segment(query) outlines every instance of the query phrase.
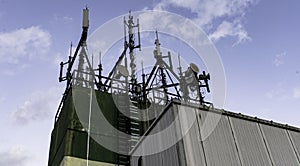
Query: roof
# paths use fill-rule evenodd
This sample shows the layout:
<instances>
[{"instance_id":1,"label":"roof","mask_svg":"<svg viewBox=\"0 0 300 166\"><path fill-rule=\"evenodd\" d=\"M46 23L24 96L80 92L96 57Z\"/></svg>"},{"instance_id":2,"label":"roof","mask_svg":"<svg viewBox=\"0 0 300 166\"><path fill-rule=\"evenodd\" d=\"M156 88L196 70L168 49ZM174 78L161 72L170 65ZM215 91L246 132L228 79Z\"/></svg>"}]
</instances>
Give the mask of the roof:
<instances>
[{"instance_id":1,"label":"roof","mask_svg":"<svg viewBox=\"0 0 300 166\"><path fill-rule=\"evenodd\" d=\"M237 165L293 165L300 165L300 128L265 120L220 109L206 107L188 103L182 103L178 101L173 101L159 116L155 122L150 127L136 147L132 152L132 165L137 165L137 158L133 155L142 154L139 160L143 162L142 166L153 165L216 165L228 166ZM172 123L169 121L174 121L181 130L181 132L175 131L166 135L160 134L160 138L156 141L161 143L157 145L152 144L150 148L147 144L150 139L148 136L163 132ZM212 126L215 125L210 133L207 134L204 124L208 117L209 112L213 115L220 115L217 124L212 121L207 123ZM188 122L192 121L193 117L196 117L195 123L188 127L188 133L183 133L182 130L187 127ZM169 147L165 145L169 143L181 134L181 139ZM185 117L180 117L178 122L175 121L176 115L180 115L180 111ZM191 115L184 115L188 112L192 112ZM156 152L154 150L160 149Z\"/></svg>"}]
</instances>

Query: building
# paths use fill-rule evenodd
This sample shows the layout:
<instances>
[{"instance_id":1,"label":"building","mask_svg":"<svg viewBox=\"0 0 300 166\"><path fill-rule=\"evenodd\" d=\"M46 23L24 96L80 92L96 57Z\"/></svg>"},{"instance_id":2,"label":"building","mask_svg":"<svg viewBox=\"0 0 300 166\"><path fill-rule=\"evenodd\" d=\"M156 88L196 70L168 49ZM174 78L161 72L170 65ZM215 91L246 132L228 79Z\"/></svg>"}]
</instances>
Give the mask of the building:
<instances>
[{"instance_id":1,"label":"building","mask_svg":"<svg viewBox=\"0 0 300 166\"><path fill-rule=\"evenodd\" d=\"M192 63L186 70L179 65L179 73L174 72L171 62L171 53L164 56L161 51L159 37L156 31L155 47L153 53L156 63L149 74L142 72L141 77L138 76L136 70L134 50L141 47L138 20L136 25L130 13L127 21L124 19L125 34L124 49L108 76L102 75L102 64L100 63L96 69L93 68L87 54L87 37L89 24L88 17L88 9L83 9L83 19L82 34L74 54L70 54L69 61L60 63L61 69L59 81L66 81L66 89L56 115L55 124L52 132L48 166L70 166L93 165L97 166L126 165L203 165L300 165L300 129L238 114L214 108L210 102L204 101L203 90L210 91L208 83L210 76L204 72L200 72L198 66ZM202 136L206 128L201 126L206 122L214 127L207 136ZM138 29L137 40L135 40L134 29ZM158 137L153 140L151 136L158 133ZM172 129L167 132L163 135L164 129ZM74 70L75 61L77 61L77 68ZM196 97L191 95L196 93Z\"/></svg>"},{"instance_id":2,"label":"building","mask_svg":"<svg viewBox=\"0 0 300 166\"><path fill-rule=\"evenodd\" d=\"M158 142L171 141L166 138L175 138L181 135L182 139L172 146L160 152L149 155L141 156L136 155L131 157L131 164L134 166L161 166L170 165L174 166L178 165L183 166L218 165L227 166L245 166L290 165L299 165L300 143L300 129L294 127L239 114L217 109L211 110L190 104L184 104L180 102L172 102L151 126L145 135L150 135L165 128L166 124L170 124L170 121L174 121L175 115L177 114L190 112L190 115L182 116L176 123L179 129L172 133L162 136ZM213 118L219 119L217 126L207 138L203 138L202 133L206 133L203 130L203 123L209 114L221 115ZM136 150L140 154L150 154L149 145L147 145L151 140L148 141L148 137L144 138L137 145L131 154L134 154ZM196 117L196 120L187 128L187 120ZM187 133L180 132L185 129L189 129ZM148 142L144 146L143 142ZM158 149L160 147L153 147Z\"/></svg>"}]
</instances>

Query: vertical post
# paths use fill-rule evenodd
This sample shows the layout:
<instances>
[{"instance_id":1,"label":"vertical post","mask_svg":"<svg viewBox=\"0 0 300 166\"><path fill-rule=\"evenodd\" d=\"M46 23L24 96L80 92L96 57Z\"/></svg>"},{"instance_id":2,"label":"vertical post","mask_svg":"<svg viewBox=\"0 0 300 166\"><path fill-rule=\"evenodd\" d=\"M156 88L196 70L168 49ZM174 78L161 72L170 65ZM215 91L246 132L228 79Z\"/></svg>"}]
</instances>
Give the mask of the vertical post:
<instances>
[{"instance_id":1,"label":"vertical post","mask_svg":"<svg viewBox=\"0 0 300 166\"><path fill-rule=\"evenodd\" d=\"M140 36L140 32L139 19L137 19L138 35L138 46L136 46L140 49L138 50L141 51L141 47Z\"/></svg>"},{"instance_id":2,"label":"vertical post","mask_svg":"<svg viewBox=\"0 0 300 166\"><path fill-rule=\"evenodd\" d=\"M143 102L144 102L146 107L147 107L147 102L146 87L146 81L145 83L146 79L145 78L146 74L145 76L144 71L143 60L141 66L142 64L142 88Z\"/></svg>"},{"instance_id":3,"label":"vertical post","mask_svg":"<svg viewBox=\"0 0 300 166\"><path fill-rule=\"evenodd\" d=\"M171 56L171 52L169 50L168 52L168 56L170 69L173 70L173 68Z\"/></svg>"},{"instance_id":4,"label":"vertical post","mask_svg":"<svg viewBox=\"0 0 300 166\"><path fill-rule=\"evenodd\" d=\"M126 27L127 23L125 17L125 15L123 19L124 21L124 50L127 46L127 42L126 33Z\"/></svg>"}]
</instances>

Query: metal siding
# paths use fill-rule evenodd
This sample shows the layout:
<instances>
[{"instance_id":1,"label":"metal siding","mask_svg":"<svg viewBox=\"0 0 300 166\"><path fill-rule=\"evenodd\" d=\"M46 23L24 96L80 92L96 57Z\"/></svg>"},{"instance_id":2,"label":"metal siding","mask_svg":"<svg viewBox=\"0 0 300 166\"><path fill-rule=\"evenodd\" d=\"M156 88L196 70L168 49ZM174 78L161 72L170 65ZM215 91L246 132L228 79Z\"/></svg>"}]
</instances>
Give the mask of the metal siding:
<instances>
[{"instance_id":1,"label":"metal siding","mask_svg":"<svg viewBox=\"0 0 300 166\"><path fill-rule=\"evenodd\" d=\"M298 162L300 162L299 160L300 158L300 134L299 132L289 131L288 131L294 146L296 153L297 151L298 158Z\"/></svg>"},{"instance_id":2,"label":"metal siding","mask_svg":"<svg viewBox=\"0 0 300 166\"><path fill-rule=\"evenodd\" d=\"M176 144L161 152L162 159L162 163L164 166L169 165L175 166L179 166L178 160L179 161L176 148ZM173 107L167 110L167 111L163 116L159 124L160 125L160 129L163 130L170 126L171 123L174 122L175 115L177 114L177 109L173 109ZM161 144L166 145L167 145L171 142L169 141L175 142L176 134L176 127L172 128L171 132L166 132L166 136L165 134L163 138L161 138Z\"/></svg>"},{"instance_id":3,"label":"metal siding","mask_svg":"<svg viewBox=\"0 0 300 166\"><path fill-rule=\"evenodd\" d=\"M131 156L130 159L130 166L139 166L138 163L139 157L137 156Z\"/></svg>"},{"instance_id":4,"label":"metal siding","mask_svg":"<svg viewBox=\"0 0 300 166\"><path fill-rule=\"evenodd\" d=\"M161 153L162 155L162 161L164 166L180 166L178 157L178 153L176 147L176 145L175 145L170 148L166 150Z\"/></svg>"},{"instance_id":5,"label":"metal siding","mask_svg":"<svg viewBox=\"0 0 300 166\"><path fill-rule=\"evenodd\" d=\"M172 147L166 150L155 154L144 156L142 158L142 166L180 166L178 156L178 152L176 148L176 146L172 146ZM137 158L135 159L134 159L133 163L130 164L133 166L138 166L138 158Z\"/></svg>"},{"instance_id":6,"label":"metal siding","mask_svg":"<svg viewBox=\"0 0 300 166\"><path fill-rule=\"evenodd\" d=\"M205 160L203 152L203 149L201 141L201 137L199 127L197 121L198 123L198 119L195 119L195 120L191 127L186 135L184 135L183 140L184 152L186 156L186 163L188 166L192 166L205 165ZM187 113L188 110L190 114L191 112L193 116L197 118L198 117L195 109L190 107L188 107L178 106L179 111L183 111L183 113ZM187 122L188 122L189 119L186 118L189 116L183 116L182 118L181 116L180 123L182 128L187 128L188 126Z\"/></svg>"},{"instance_id":7,"label":"metal siding","mask_svg":"<svg viewBox=\"0 0 300 166\"><path fill-rule=\"evenodd\" d=\"M158 139L153 142L151 142L155 140L151 139L147 139L147 135L144 141L151 141L150 144L154 146L146 147L150 149L148 149L144 151L151 152L157 152L159 149L159 152L154 154L150 155L143 156L142 161L142 165L145 166L153 166L153 165L157 166L161 166L170 165L179 166L178 159L179 161L175 144L167 149L162 149L162 145L166 145L171 139L175 139L176 137L176 133L174 132L172 131L177 131L176 130L175 126L174 128L170 130L171 132L165 132L165 135L161 136L162 135L158 135ZM152 135L158 133L163 130L167 128L174 120L174 113L176 113L176 110L171 107L166 112L152 129L148 135Z\"/></svg>"},{"instance_id":8,"label":"metal siding","mask_svg":"<svg viewBox=\"0 0 300 166\"><path fill-rule=\"evenodd\" d=\"M235 145L230 126L228 120L227 116L222 116L218 124L214 130L209 137L203 141L204 143L204 148L205 154L207 161L207 165L216 166L222 165L223 166L240 166L241 164L239 160L239 158Z\"/></svg>"},{"instance_id":9,"label":"metal siding","mask_svg":"<svg viewBox=\"0 0 300 166\"><path fill-rule=\"evenodd\" d=\"M248 166L265 166L272 165L265 145L258 125L256 122L252 122L245 120L229 117L231 123L235 138L243 165Z\"/></svg>"},{"instance_id":10,"label":"metal siding","mask_svg":"<svg viewBox=\"0 0 300 166\"><path fill-rule=\"evenodd\" d=\"M159 132L169 126L174 120L174 112L177 116L177 111L185 112L186 113L192 111L194 116L198 118L181 141L182 146L175 145L170 148L159 153L142 157L142 166L182 166L186 165L191 166L200 166L204 165L213 166L241 166L239 165L248 166L289 165L287 166L299 165L299 161L296 157L295 151L300 152L300 133L294 132L264 124L243 119L243 118L222 115L220 120L216 127L208 137L203 142L201 135L202 125L207 116L207 112L203 110L181 105L174 105L166 111L159 121L151 130L149 135ZM171 133L168 133L163 137L152 142L150 149L154 150L160 146L181 135L183 130L186 129L188 120L191 120L190 114L188 115L183 114L180 118L180 122L175 125L176 126ZM292 140L295 148L293 149L292 144L290 140ZM133 166L136 166L138 162L134 162ZM213 125L213 121L208 123ZM288 136L288 131L290 134L290 139ZM195 116L199 113L199 116Z\"/></svg>"},{"instance_id":11,"label":"metal siding","mask_svg":"<svg viewBox=\"0 0 300 166\"><path fill-rule=\"evenodd\" d=\"M155 154L146 156L143 157L142 162L142 166L163 166L162 159L163 159L161 153L159 153Z\"/></svg>"},{"instance_id":12,"label":"metal siding","mask_svg":"<svg viewBox=\"0 0 300 166\"><path fill-rule=\"evenodd\" d=\"M272 161L273 159L273 164L277 166L299 166L299 164L297 160L296 155L294 151L291 143L288 137L287 132L285 129L283 129L267 125L261 124L261 128L266 141L267 147L268 148L271 155Z\"/></svg>"},{"instance_id":13,"label":"metal siding","mask_svg":"<svg viewBox=\"0 0 300 166\"><path fill-rule=\"evenodd\" d=\"M203 149L200 138L199 131L197 124L196 122L195 125L193 125L189 132L183 139L185 151L187 161L187 165L192 166L205 165L205 160L203 152Z\"/></svg>"}]
</instances>

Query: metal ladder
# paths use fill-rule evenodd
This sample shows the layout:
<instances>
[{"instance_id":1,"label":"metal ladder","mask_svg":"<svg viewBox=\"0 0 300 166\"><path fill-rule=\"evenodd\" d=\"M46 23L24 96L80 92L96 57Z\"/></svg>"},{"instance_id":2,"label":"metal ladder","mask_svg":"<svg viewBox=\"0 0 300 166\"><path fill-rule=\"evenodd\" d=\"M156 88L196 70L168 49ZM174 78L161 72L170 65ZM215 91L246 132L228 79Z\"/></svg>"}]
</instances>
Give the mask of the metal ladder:
<instances>
[{"instance_id":1,"label":"metal ladder","mask_svg":"<svg viewBox=\"0 0 300 166\"><path fill-rule=\"evenodd\" d=\"M137 106L133 105L134 104L138 105L137 101L132 101L132 104L129 105L130 121L130 141L129 139L130 145L130 150L132 150L139 140L140 139L141 131L141 114Z\"/></svg>"},{"instance_id":2,"label":"metal ladder","mask_svg":"<svg viewBox=\"0 0 300 166\"><path fill-rule=\"evenodd\" d=\"M118 137L118 141L117 143L118 149L121 154L117 154L117 161L118 165L122 165L129 166L130 164L130 156L123 154L127 154L135 145L138 141L140 137L140 114L137 107L131 104L130 105L129 97L126 93L121 93L117 95L116 96L118 106L117 117L117 129L121 132L125 133L131 136L125 137L120 135L116 136ZM126 112L126 114L130 116L129 117L125 116L122 112Z\"/></svg>"}]
</instances>

